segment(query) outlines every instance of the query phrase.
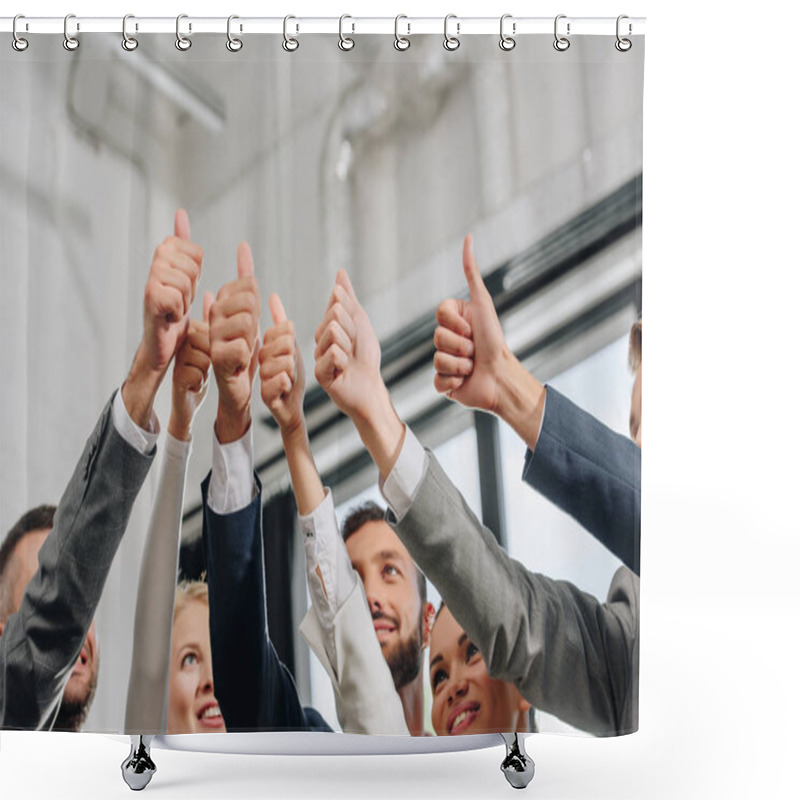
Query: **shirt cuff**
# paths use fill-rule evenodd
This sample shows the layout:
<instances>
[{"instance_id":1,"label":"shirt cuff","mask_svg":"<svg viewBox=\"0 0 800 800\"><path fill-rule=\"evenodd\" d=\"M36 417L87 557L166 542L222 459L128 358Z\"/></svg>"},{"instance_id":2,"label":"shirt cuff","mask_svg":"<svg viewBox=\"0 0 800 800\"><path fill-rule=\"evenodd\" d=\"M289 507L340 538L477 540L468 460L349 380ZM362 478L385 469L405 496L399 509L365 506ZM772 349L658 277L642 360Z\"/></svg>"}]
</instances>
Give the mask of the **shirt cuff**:
<instances>
[{"instance_id":1,"label":"shirt cuff","mask_svg":"<svg viewBox=\"0 0 800 800\"><path fill-rule=\"evenodd\" d=\"M207 500L209 506L217 515L227 515L246 508L256 496L258 491L253 475L254 462L251 426L245 435L238 440L225 444L220 444L214 432L212 451L212 468Z\"/></svg>"},{"instance_id":2,"label":"shirt cuff","mask_svg":"<svg viewBox=\"0 0 800 800\"><path fill-rule=\"evenodd\" d=\"M155 448L160 428L155 412L151 412L148 430L141 429L131 418L124 404L121 391L117 391L112 408L112 415L114 427L123 439L141 454L150 454Z\"/></svg>"},{"instance_id":3,"label":"shirt cuff","mask_svg":"<svg viewBox=\"0 0 800 800\"><path fill-rule=\"evenodd\" d=\"M346 601L356 584L355 574L345 545L338 530L332 496L330 489L326 487L324 500L309 515L299 516L305 551L308 577L310 587L319 584L318 567L324 583L324 590L313 593L319 603L327 605L331 620Z\"/></svg>"},{"instance_id":4,"label":"shirt cuff","mask_svg":"<svg viewBox=\"0 0 800 800\"><path fill-rule=\"evenodd\" d=\"M175 438L167 431L166 440L165 453L172 459L179 462L184 463L189 460L192 445L191 438L186 441Z\"/></svg>"},{"instance_id":5,"label":"shirt cuff","mask_svg":"<svg viewBox=\"0 0 800 800\"><path fill-rule=\"evenodd\" d=\"M539 427L537 434L536 442L538 443L543 427L545 418L547 402L547 391L548 385L544 384L545 391L545 395ZM535 451L528 447L525 454L523 473L527 470L528 465L533 457Z\"/></svg>"},{"instance_id":6,"label":"shirt cuff","mask_svg":"<svg viewBox=\"0 0 800 800\"><path fill-rule=\"evenodd\" d=\"M402 519L409 509L425 471L427 455L419 441L406 425L404 440L399 456L392 470L385 481L379 481L379 487L384 498L398 521Z\"/></svg>"}]
</instances>

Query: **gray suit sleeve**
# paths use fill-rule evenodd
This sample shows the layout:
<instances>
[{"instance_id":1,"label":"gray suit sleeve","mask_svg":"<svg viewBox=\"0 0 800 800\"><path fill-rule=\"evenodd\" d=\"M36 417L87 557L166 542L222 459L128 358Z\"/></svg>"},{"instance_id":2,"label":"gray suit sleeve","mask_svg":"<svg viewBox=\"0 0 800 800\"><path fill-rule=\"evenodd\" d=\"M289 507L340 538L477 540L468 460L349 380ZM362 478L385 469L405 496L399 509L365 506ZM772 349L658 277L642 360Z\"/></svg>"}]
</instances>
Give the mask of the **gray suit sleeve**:
<instances>
[{"instance_id":1,"label":"gray suit sleeve","mask_svg":"<svg viewBox=\"0 0 800 800\"><path fill-rule=\"evenodd\" d=\"M616 433L548 386L545 412L535 450L526 452L523 480L576 520L636 574L640 575L640 509L641 449L629 439Z\"/></svg>"},{"instance_id":2,"label":"gray suit sleeve","mask_svg":"<svg viewBox=\"0 0 800 800\"><path fill-rule=\"evenodd\" d=\"M623 567L615 576L608 602L603 603L569 583L531 572L510 557L476 518L431 453L408 512L398 521L389 511L387 519L482 654L492 677L514 683L530 703L581 729L599 735L615 735L637 729L635 691L638 644L638 578Z\"/></svg>"},{"instance_id":3,"label":"gray suit sleeve","mask_svg":"<svg viewBox=\"0 0 800 800\"><path fill-rule=\"evenodd\" d=\"M119 435L113 424L110 400L87 444L57 509L53 529L39 551L39 569L26 588L19 612L10 617L0 638L0 727L24 729L49 729L54 722L65 686L94 616L109 570L126 527L133 504L155 454L141 455Z\"/></svg>"}]
</instances>

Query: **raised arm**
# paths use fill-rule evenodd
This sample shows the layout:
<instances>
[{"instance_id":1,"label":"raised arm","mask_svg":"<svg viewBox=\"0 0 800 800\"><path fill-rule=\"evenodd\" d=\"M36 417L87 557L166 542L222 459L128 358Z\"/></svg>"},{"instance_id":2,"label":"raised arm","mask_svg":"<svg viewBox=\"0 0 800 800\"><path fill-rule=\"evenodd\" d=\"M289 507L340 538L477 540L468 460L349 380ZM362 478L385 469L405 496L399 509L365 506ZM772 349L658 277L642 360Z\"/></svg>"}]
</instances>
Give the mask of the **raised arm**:
<instances>
[{"instance_id":1,"label":"raised arm","mask_svg":"<svg viewBox=\"0 0 800 800\"><path fill-rule=\"evenodd\" d=\"M53 725L65 685L86 636L135 499L153 459L158 424L153 413L154 398L172 358L185 336L189 310L202 267L202 249L177 235L169 237L156 249L145 289L143 335L127 379L105 409L88 442L58 506L53 529L39 551L39 569L26 588L19 611L0 626L0 726L28 729L47 729ZM189 227L185 212L177 211L175 220L176 234Z\"/></svg>"},{"instance_id":2,"label":"raised arm","mask_svg":"<svg viewBox=\"0 0 800 800\"><path fill-rule=\"evenodd\" d=\"M401 703L375 634L361 579L352 568L344 542L338 531L332 497L324 488L313 460L303 411L304 369L292 322L288 320L279 297L274 294L268 299L274 325L266 331L259 356L262 399L279 425L303 532L311 607L299 629L327 671L333 685L339 721L345 733L408 734Z\"/></svg>"},{"instance_id":3,"label":"raised arm","mask_svg":"<svg viewBox=\"0 0 800 800\"><path fill-rule=\"evenodd\" d=\"M473 251L471 235L466 236L463 251L463 269L469 290L469 299L445 299L437 309L438 326L435 332L434 383L438 391L466 406L492 412L509 424L527 445L523 477L526 482L577 521L634 572L639 573L639 537L641 448L612 430L528 373L507 346L492 299L483 281Z\"/></svg>"},{"instance_id":4,"label":"raised arm","mask_svg":"<svg viewBox=\"0 0 800 800\"><path fill-rule=\"evenodd\" d=\"M184 490L190 452L192 422L207 393L209 369L211 365L208 320L213 295L206 291L203 304L203 321L191 320L187 335L176 356L173 372L171 413L159 480L148 529L139 576L131 669L126 710L125 731L130 733L153 734L166 732L169 673L175 590L177 578Z\"/></svg>"},{"instance_id":5,"label":"raised arm","mask_svg":"<svg viewBox=\"0 0 800 800\"><path fill-rule=\"evenodd\" d=\"M429 452L425 453L411 432L405 430L394 410L380 374L380 353L375 333L346 276L340 273L325 323L318 330L317 377L340 409L352 418L382 477L384 494L393 513L387 517L415 561L438 590L456 618L484 656L491 677L513 682L530 703L586 730L607 735L627 731L635 725L633 696L638 649L638 578L625 571L619 576L624 588L605 604L567 583L530 572L501 549L492 534L479 523ZM334 316L351 341L342 345L326 334Z\"/></svg>"},{"instance_id":6,"label":"raised arm","mask_svg":"<svg viewBox=\"0 0 800 800\"><path fill-rule=\"evenodd\" d=\"M258 367L260 296L249 245L241 244L237 255L238 279L222 287L210 315L211 358L220 398L214 434L221 461L232 467L219 474L216 465L203 485L204 507L203 533L208 573L210 624L215 689L228 731L304 729L331 730L317 714L302 708L292 676L281 662L269 638L267 623L260 488L252 473L251 424L251 400L253 380ZM242 453L246 451L244 471L233 464L242 463Z\"/></svg>"}]
</instances>

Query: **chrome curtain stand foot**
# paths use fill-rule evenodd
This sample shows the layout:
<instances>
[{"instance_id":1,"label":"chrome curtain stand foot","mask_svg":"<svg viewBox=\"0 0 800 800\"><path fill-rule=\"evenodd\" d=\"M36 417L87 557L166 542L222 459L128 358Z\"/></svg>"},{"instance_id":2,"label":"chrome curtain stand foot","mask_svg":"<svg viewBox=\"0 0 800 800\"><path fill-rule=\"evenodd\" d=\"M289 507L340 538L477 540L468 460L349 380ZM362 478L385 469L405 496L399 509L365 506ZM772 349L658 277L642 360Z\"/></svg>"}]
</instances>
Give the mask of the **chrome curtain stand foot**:
<instances>
[{"instance_id":1,"label":"chrome curtain stand foot","mask_svg":"<svg viewBox=\"0 0 800 800\"><path fill-rule=\"evenodd\" d=\"M127 785L134 791L139 791L145 788L149 783L157 769L155 764L150 756L150 745L153 735L131 735L131 748L129 756L121 763L122 776Z\"/></svg>"},{"instance_id":2,"label":"chrome curtain stand foot","mask_svg":"<svg viewBox=\"0 0 800 800\"><path fill-rule=\"evenodd\" d=\"M506 756L500 767L510 785L517 789L524 789L534 777L535 765L531 757L525 752L524 743L524 737L519 737L516 733L507 734L502 735L506 748Z\"/></svg>"}]
</instances>

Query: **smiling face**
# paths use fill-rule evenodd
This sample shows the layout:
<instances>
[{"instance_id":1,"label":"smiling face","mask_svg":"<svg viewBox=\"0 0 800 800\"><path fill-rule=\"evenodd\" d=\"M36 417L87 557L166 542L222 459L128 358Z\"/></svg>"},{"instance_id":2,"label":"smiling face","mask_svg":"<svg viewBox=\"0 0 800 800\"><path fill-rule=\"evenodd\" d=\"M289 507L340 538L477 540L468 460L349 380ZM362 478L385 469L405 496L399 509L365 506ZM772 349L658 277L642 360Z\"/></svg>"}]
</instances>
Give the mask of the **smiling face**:
<instances>
[{"instance_id":1,"label":"smiling face","mask_svg":"<svg viewBox=\"0 0 800 800\"><path fill-rule=\"evenodd\" d=\"M171 662L170 667L167 733L225 732L225 724L214 694L209 625L209 611L207 602L202 599L193 598L186 601L177 611L173 626Z\"/></svg>"},{"instance_id":2,"label":"smiling face","mask_svg":"<svg viewBox=\"0 0 800 800\"><path fill-rule=\"evenodd\" d=\"M422 652L428 640L425 618L429 607L427 603L423 614L423 602L420 596L417 568L406 549L385 521L368 521L346 539L346 546L353 566L363 582L375 630L383 654L390 668L395 685L398 690L415 679L420 672L422 661Z\"/></svg>"},{"instance_id":3,"label":"smiling face","mask_svg":"<svg viewBox=\"0 0 800 800\"><path fill-rule=\"evenodd\" d=\"M99 655L95 625L92 621L78 657L63 692L62 701L54 726L54 730L67 730L76 731L80 729L88 713L96 689L99 666ZM14 614L21 606L26 587L38 570L38 554L51 529L30 531L19 541L14 549L10 568L14 570L15 579L11 591L11 609Z\"/></svg>"},{"instance_id":4,"label":"smiling face","mask_svg":"<svg viewBox=\"0 0 800 800\"><path fill-rule=\"evenodd\" d=\"M527 715L530 705L512 684L490 678L481 654L445 606L439 613L431 632L430 655L430 674L433 697L432 710L432 723L437 735L457 735L482 733L521 732L527 730Z\"/></svg>"}]
</instances>

